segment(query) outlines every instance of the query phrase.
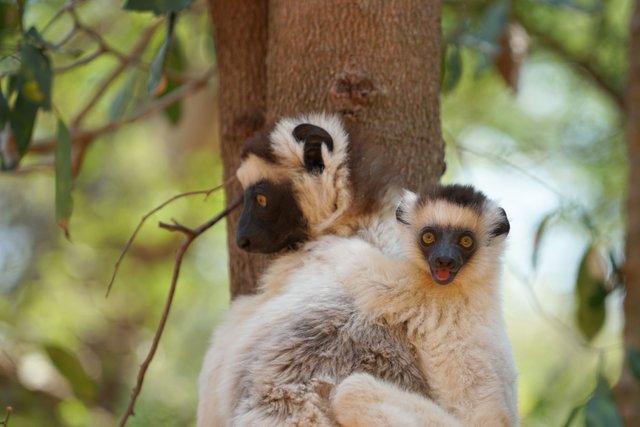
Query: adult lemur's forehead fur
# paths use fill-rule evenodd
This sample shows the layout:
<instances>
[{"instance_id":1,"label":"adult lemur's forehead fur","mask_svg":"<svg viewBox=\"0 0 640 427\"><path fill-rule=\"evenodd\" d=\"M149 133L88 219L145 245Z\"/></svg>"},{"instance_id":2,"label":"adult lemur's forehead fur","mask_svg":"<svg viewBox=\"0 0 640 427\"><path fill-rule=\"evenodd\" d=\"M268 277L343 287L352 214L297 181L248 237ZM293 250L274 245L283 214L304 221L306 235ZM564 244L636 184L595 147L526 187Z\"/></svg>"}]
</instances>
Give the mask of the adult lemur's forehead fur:
<instances>
[{"instance_id":1,"label":"adult lemur's forehead fur","mask_svg":"<svg viewBox=\"0 0 640 427\"><path fill-rule=\"evenodd\" d=\"M291 118L283 118L271 129L260 132L245 142L242 157L242 162L236 174L244 188L264 179L275 181L281 181L287 179L295 179L296 175L309 171L309 165L305 161L305 146L308 153L310 143L321 153L322 161L322 168L330 175L337 173L346 163L349 147L349 137L339 117L335 115L317 113Z\"/></svg>"},{"instance_id":2,"label":"adult lemur's forehead fur","mask_svg":"<svg viewBox=\"0 0 640 427\"><path fill-rule=\"evenodd\" d=\"M291 181L302 197L313 186L309 180L314 176L322 178L322 193L337 191L341 195L342 202L347 202L352 215L368 214L381 209L389 200L389 193L398 193L401 186L401 177L390 164L381 147L364 135L357 125L344 123L337 114L314 113L292 118L283 118L271 128L258 133L245 142L241 164L236 174L245 189L258 182L265 180L273 182ZM308 137L311 131L323 138L323 143L317 144L316 149L321 151L323 163L321 171L313 171L305 163L305 144L314 139ZM309 202L316 205L323 205L326 201L324 196Z\"/></svg>"}]
</instances>

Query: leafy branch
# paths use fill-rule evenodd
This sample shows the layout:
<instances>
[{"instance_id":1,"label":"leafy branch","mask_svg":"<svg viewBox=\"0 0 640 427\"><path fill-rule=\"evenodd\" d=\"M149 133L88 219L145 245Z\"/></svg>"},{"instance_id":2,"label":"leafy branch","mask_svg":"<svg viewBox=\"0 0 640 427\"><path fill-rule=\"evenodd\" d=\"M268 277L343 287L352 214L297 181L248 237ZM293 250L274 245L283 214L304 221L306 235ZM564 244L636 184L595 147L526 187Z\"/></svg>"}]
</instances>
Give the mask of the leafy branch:
<instances>
[{"instance_id":1,"label":"leafy branch","mask_svg":"<svg viewBox=\"0 0 640 427\"><path fill-rule=\"evenodd\" d=\"M55 153L56 207L58 223L68 237L68 225L71 212L71 193L74 180L81 170L87 150L95 139L158 111L167 110L186 97L205 87L213 74L213 68L200 75L183 75L173 70L165 72L164 67L170 46L176 45L174 30L179 12L192 4L190 0L165 1L161 2L130 0L124 5L125 10L152 11L161 17L142 30L138 38L127 52L117 49L101 34L81 19L78 9L84 2L80 0L71 0L60 7L40 32L33 26L25 32L15 25L13 31L19 30L22 36L15 55L19 68L4 73L0 78L8 77L6 85L0 85L0 165L3 170L19 170L19 163L25 154L38 155ZM95 89L69 122L68 131L38 140L32 138L39 109L52 110L58 117L58 129L68 129L52 101L52 86L56 76L87 65L103 55L114 56L118 63L101 80ZM87 118L113 87L118 78L133 66L142 69L148 74L149 82L153 82L153 90L132 114L122 117L120 113L114 114L107 122L89 129L83 127ZM53 63L53 53L68 53L77 58L83 52L73 52L65 47L78 34L90 39L93 50L76 60L59 65ZM165 40L151 64L143 63L142 58L163 23L167 28ZM45 38L53 24L64 16L70 17L71 27L59 40L51 42ZM135 74L131 74L130 81L114 104L123 107L131 97ZM47 167L47 163L39 163L37 168L29 167L25 170L35 170ZM170 85L163 85L161 92L157 87L160 81L170 81ZM21 22L24 9L19 8Z\"/></svg>"}]
</instances>

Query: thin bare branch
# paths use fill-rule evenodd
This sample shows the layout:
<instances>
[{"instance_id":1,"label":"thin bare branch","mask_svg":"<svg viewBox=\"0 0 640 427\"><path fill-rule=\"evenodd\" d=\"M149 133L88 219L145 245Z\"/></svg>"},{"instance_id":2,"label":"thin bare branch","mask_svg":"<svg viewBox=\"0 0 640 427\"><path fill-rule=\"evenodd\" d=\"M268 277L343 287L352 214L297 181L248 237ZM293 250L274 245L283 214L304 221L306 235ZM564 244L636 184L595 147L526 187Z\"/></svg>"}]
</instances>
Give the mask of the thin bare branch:
<instances>
[{"instance_id":1,"label":"thin bare branch","mask_svg":"<svg viewBox=\"0 0 640 427\"><path fill-rule=\"evenodd\" d=\"M128 117L88 130L72 130L72 140L75 144L81 141L92 141L96 138L103 135L114 131L125 125L129 124L153 113L164 109L170 106L206 86L214 71L210 70L201 76L176 89L165 96L147 104L142 108ZM30 152L41 154L48 153L54 150L56 141L55 136L43 139L34 141L29 148Z\"/></svg>"},{"instance_id":2,"label":"thin bare branch","mask_svg":"<svg viewBox=\"0 0 640 427\"><path fill-rule=\"evenodd\" d=\"M134 59L140 57L149 43L155 32L163 21L157 21L145 29L127 57L121 58L122 60L105 78L102 83L94 93L90 100L74 119L72 123L72 128L77 129L87 115L93 108L116 78L121 74ZM72 8L70 12L74 12Z\"/></svg>"},{"instance_id":3,"label":"thin bare branch","mask_svg":"<svg viewBox=\"0 0 640 427\"><path fill-rule=\"evenodd\" d=\"M207 190L199 190L182 193L172 197L156 207L143 216L126 243L119 257L114 266L114 269L106 291L105 297L108 297L118 272L120 265L140 230L148 218L178 199L199 194L204 194L206 199L210 194L222 188L236 178L230 178L222 184Z\"/></svg>"},{"instance_id":4,"label":"thin bare branch","mask_svg":"<svg viewBox=\"0 0 640 427\"><path fill-rule=\"evenodd\" d=\"M60 49L70 40L77 34L78 27L74 24L69 32L59 40L52 46L56 48L56 49Z\"/></svg>"},{"instance_id":5,"label":"thin bare branch","mask_svg":"<svg viewBox=\"0 0 640 427\"><path fill-rule=\"evenodd\" d=\"M74 26L77 29L83 32L93 39L98 45L100 49L117 57L122 62L126 62L127 64L136 63L141 63L140 55L126 54L113 47L103 38L101 34L96 31L91 27L83 23L79 18L75 9L71 8L69 12L73 20ZM150 26L158 26L163 22L160 19Z\"/></svg>"},{"instance_id":6,"label":"thin bare branch","mask_svg":"<svg viewBox=\"0 0 640 427\"><path fill-rule=\"evenodd\" d=\"M194 229L190 229L179 224L170 225L161 223L162 228L183 232L186 238L182 245L177 250L171 285L162 316L155 333L153 341L146 358L141 365L138 373L136 385L133 389L129 404L120 422L119 427L125 426L129 417L134 415L134 409L137 398L141 391L146 372L155 355L162 334L167 321L175 292L183 258L187 250L191 244L196 238L229 214L232 210L239 206L242 200L238 198L218 215L209 221Z\"/></svg>"},{"instance_id":7,"label":"thin bare branch","mask_svg":"<svg viewBox=\"0 0 640 427\"><path fill-rule=\"evenodd\" d=\"M45 25L41 31L43 34L48 31L55 21L56 21L66 12L72 9L79 3L84 0L72 0L67 3L58 9L56 12Z\"/></svg>"},{"instance_id":8,"label":"thin bare branch","mask_svg":"<svg viewBox=\"0 0 640 427\"><path fill-rule=\"evenodd\" d=\"M88 55L81 59L71 63L63 65L64 66L55 67L53 71L58 74L62 74L80 66L87 64L97 58L101 55L105 53L105 52L100 46L96 51Z\"/></svg>"},{"instance_id":9,"label":"thin bare branch","mask_svg":"<svg viewBox=\"0 0 640 427\"><path fill-rule=\"evenodd\" d=\"M10 406L7 406L5 409L5 417L3 421L0 421L0 425L7 427L9 422L10 416L13 410L14 409Z\"/></svg>"}]
</instances>

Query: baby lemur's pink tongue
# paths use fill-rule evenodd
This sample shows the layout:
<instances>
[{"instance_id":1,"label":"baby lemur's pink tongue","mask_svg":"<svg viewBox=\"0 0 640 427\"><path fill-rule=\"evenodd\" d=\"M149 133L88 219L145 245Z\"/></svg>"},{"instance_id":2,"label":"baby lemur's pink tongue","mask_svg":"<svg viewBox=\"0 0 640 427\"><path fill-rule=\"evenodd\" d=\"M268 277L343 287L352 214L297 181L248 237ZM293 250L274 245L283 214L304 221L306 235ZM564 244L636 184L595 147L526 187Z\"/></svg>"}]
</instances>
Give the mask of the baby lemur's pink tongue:
<instances>
[{"instance_id":1,"label":"baby lemur's pink tongue","mask_svg":"<svg viewBox=\"0 0 640 427\"><path fill-rule=\"evenodd\" d=\"M445 268L440 268L442 269L436 269L435 274L438 280L443 281L445 281L449 279L450 273L449 269Z\"/></svg>"}]
</instances>

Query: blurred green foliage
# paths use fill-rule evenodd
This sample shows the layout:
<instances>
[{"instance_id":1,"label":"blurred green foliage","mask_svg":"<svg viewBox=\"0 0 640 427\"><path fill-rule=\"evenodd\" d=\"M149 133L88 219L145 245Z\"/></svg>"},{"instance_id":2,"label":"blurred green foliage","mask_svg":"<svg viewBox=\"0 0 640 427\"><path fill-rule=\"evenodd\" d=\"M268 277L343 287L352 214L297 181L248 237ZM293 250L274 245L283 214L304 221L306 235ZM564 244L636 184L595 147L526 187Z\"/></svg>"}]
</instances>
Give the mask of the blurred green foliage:
<instances>
[{"instance_id":1,"label":"blurred green foliage","mask_svg":"<svg viewBox=\"0 0 640 427\"><path fill-rule=\"evenodd\" d=\"M208 88L188 102L184 100L92 139L76 178L65 148L69 133L121 122L184 86L186 79L216 64L210 25L203 1L196 2L175 21L158 16L188 7L192 1L73 1L78 21L68 13L57 14L67 1L0 2L0 133L13 125L18 151L17 156L0 143L3 168L17 170L0 176L0 404L14 407L10 426L112 426L123 413L141 361L148 349L163 306L180 237L146 224L124 262L109 299L103 297L116 258L141 216L176 193L215 186L222 175L216 140L214 92ZM531 426L576 425L615 425L617 415L609 385L616 380L622 359L619 279L624 231L623 201L627 185L624 140L624 113L620 107L625 78L630 0L447 0L443 3L442 114L448 169L445 179L478 183L499 169L513 184L497 180L511 216L517 206L529 207L529 218L516 218L513 225L531 220L529 229L511 237L517 256L507 260L507 319L519 369L522 425ZM222 223L196 240L186 258L168 325L129 426L183 426L194 424L198 372L212 329L228 302L226 239ZM154 217L165 222L174 217L187 226L201 224L223 208L223 195L217 192L204 201L198 196L177 201ZM74 121L146 30L158 26L137 60L128 62L76 128ZM63 157L52 158L52 151L26 149L53 138ZM64 238L54 224L68 219L71 241ZM77 28L78 22L95 31L99 38Z\"/></svg>"},{"instance_id":2,"label":"blurred green foliage","mask_svg":"<svg viewBox=\"0 0 640 427\"><path fill-rule=\"evenodd\" d=\"M81 170L73 182L74 212L70 219L70 242L55 228L56 220L54 176L59 177L57 156L54 170L52 153L24 157L17 174L0 176L0 406L13 406L10 426L114 426L124 411L140 364L148 349L168 291L175 251L182 238L156 228L156 221L174 218L193 227L213 217L224 205L223 193L215 193L205 200L199 195L175 202L148 222L123 263L110 297L105 299L106 286L123 245L143 215L169 197L185 191L210 188L219 183L221 172L215 128L210 125L215 109L211 88L204 93L175 107L171 121L161 110L144 121L123 128L114 134L105 133L92 141ZM168 328L152 365L130 426L189 425L195 418L196 379L213 325L229 302L224 224L220 224L194 242L184 266ZM175 60L164 67L165 77L174 86L148 96L146 89L150 66L166 35L158 30L141 56L140 63L129 65L87 115L85 129L130 116L141 107L179 87L179 79L203 72L215 62L208 18L201 6L181 15L175 28L176 41L187 46L177 68ZM117 56L105 54L71 70L54 74L51 99L54 111L38 113L34 136L36 140L55 136L60 119L68 124L88 102L100 83L118 64ZM158 20L153 14L122 11L122 4L106 1L82 1L75 7L82 22L100 34L106 44L126 54L141 32ZM73 25L68 15L63 15L50 25L46 25L65 2L28 2L23 24L37 28L52 45L66 37ZM78 34L58 50L48 49L53 69L87 58L98 45L89 36ZM2 34L1 87L6 94L11 73L21 70L9 48L19 49L20 40L6 26ZM191 117L180 121L175 108L191 111ZM13 11L2 3L3 17ZM71 173L68 157L62 172ZM8 101L15 106L15 96Z\"/></svg>"}]
</instances>

